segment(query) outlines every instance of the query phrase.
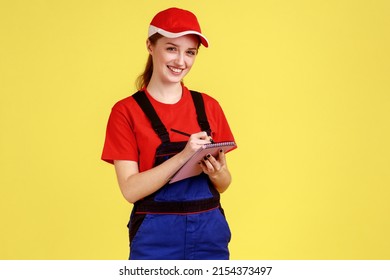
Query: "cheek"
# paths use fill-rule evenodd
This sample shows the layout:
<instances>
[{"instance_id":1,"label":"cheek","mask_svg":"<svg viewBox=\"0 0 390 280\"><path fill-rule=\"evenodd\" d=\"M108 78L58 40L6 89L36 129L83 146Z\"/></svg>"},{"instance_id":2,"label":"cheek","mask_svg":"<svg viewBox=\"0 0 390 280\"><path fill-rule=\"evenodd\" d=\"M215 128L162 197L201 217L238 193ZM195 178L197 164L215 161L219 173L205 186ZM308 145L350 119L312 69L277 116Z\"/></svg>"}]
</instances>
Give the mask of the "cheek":
<instances>
[{"instance_id":1,"label":"cheek","mask_svg":"<svg viewBox=\"0 0 390 280\"><path fill-rule=\"evenodd\" d=\"M159 64L163 64L167 63L170 59L173 59L167 54L165 54L161 52L157 53L157 51L153 57L154 62L158 63Z\"/></svg>"},{"instance_id":2,"label":"cheek","mask_svg":"<svg viewBox=\"0 0 390 280\"><path fill-rule=\"evenodd\" d=\"M189 58L186 63L187 67L190 68L192 67L195 62L195 57L193 58Z\"/></svg>"}]
</instances>

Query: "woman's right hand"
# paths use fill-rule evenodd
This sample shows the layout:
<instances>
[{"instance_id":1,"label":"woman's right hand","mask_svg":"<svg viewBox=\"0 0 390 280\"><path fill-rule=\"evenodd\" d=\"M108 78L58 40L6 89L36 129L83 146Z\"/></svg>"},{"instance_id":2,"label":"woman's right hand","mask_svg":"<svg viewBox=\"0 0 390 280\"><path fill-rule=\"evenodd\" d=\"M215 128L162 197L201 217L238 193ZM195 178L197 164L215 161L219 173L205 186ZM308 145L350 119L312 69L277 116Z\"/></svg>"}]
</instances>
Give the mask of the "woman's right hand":
<instances>
[{"instance_id":1,"label":"woman's right hand","mask_svg":"<svg viewBox=\"0 0 390 280\"><path fill-rule=\"evenodd\" d=\"M181 153L182 153L183 157L188 158L189 158L200 148L204 145L207 144L211 143L211 137L207 135L207 133L203 131L191 135L185 147Z\"/></svg>"}]
</instances>

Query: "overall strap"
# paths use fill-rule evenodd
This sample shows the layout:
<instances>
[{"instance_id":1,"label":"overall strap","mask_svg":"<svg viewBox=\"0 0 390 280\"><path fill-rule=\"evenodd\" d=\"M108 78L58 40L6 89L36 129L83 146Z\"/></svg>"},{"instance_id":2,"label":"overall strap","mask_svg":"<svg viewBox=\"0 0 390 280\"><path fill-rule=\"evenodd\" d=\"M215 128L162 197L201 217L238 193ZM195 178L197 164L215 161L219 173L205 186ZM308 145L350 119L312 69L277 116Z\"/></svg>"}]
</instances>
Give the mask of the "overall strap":
<instances>
[{"instance_id":1,"label":"overall strap","mask_svg":"<svg viewBox=\"0 0 390 280\"><path fill-rule=\"evenodd\" d=\"M202 131L206 131L208 135L211 135L211 131L210 127L205 110L204 102L201 93L191 90L191 94L196 110L197 117L198 123Z\"/></svg>"},{"instance_id":2,"label":"overall strap","mask_svg":"<svg viewBox=\"0 0 390 280\"><path fill-rule=\"evenodd\" d=\"M165 127L161 120L158 116L150 101L146 95L144 91L139 91L132 95L145 114L151 122L153 128L163 143L164 142L168 142L170 141L168 132ZM191 94L194 105L196 110L197 118L198 123L202 131L206 131L209 136L211 133L210 127L205 110L204 101L200 92L190 90Z\"/></svg>"},{"instance_id":3,"label":"overall strap","mask_svg":"<svg viewBox=\"0 0 390 280\"><path fill-rule=\"evenodd\" d=\"M145 114L149 119L151 122L152 127L163 143L166 142L170 142L169 134L161 120L157 114L150 101L146 95L144 91L139 91L136 93L132 95Z\"/></svg>"}]
</instances>

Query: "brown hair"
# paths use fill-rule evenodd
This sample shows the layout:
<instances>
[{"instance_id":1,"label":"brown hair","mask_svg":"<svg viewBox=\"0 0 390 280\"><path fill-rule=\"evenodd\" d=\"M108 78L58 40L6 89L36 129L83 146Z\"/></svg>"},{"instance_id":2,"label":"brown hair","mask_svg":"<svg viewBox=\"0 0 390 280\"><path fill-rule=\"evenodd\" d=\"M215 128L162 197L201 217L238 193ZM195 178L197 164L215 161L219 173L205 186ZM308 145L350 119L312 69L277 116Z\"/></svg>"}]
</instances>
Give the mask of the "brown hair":
<instances>
[{"instance_id":1,"label":"brown hair","mask_svg":"<svg viewBox=\"0 0 390 280\"><path fill-rule=\"evenodd\" d=\"M153 62L152 57L149 53L145 68L142 74L137 77L136 82L136 86L138 90L140 90L148 85L152 76L153 70ZM155 45L158 40L162 37L163 37L161 34L157 33L148 38L148 39L152 45Z\"/></svg>"}]
</instances>

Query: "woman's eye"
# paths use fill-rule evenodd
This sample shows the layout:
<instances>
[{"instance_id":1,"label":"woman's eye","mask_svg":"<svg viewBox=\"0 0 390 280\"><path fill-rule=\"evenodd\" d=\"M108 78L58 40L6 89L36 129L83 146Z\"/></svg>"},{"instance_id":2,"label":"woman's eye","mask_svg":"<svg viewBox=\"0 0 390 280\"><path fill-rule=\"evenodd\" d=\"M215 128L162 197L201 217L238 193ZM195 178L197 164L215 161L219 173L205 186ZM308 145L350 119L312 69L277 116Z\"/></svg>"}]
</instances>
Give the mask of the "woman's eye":
<instances>
[{"instance_id":1,"label":"woman's eye","mask_svg":"<svg viewBox=\"0 0 390 280\"><path fill-rule=\"evenodd\" d=\"M197 53L197 52L193 50L189 50L188 52L187 50L187 54L191 56L195 56Z\"/></svg>"},{"instance_id":2,"label":"woman's eye","mask_svg":"<svg viewBox=\"0 0 390 280\"><path fill-rule=\"evenodd\" d=\"M167 50L171 52L177 51L176 50L176 48L174 47L168 47Z\"/></svg>"}]
</instances>

